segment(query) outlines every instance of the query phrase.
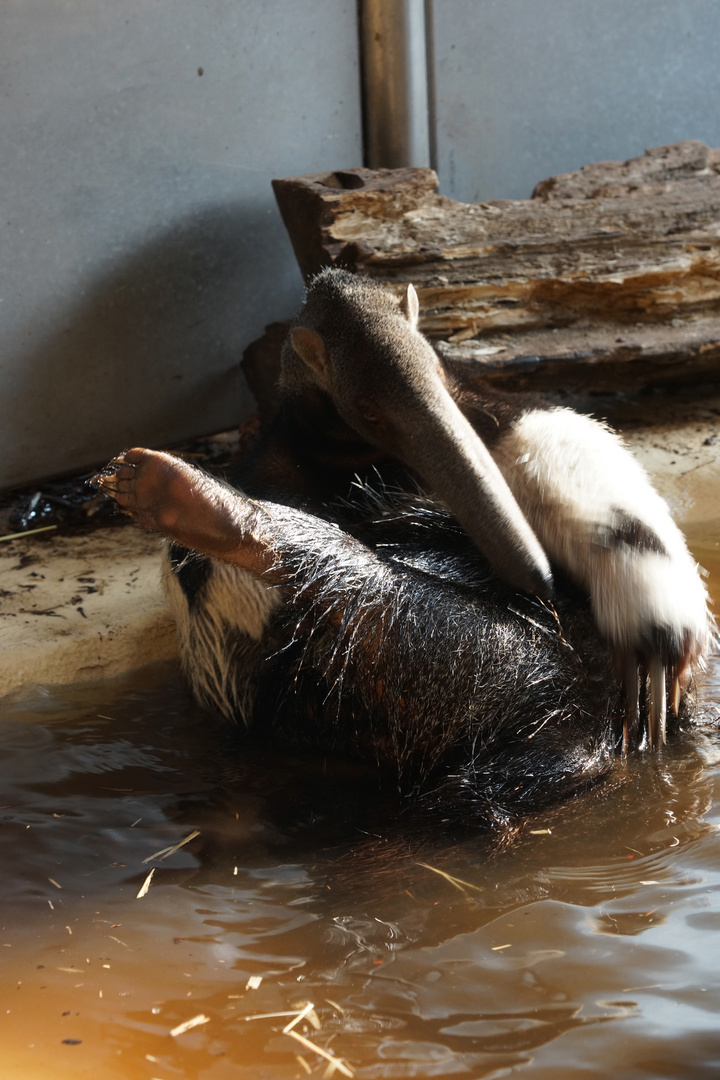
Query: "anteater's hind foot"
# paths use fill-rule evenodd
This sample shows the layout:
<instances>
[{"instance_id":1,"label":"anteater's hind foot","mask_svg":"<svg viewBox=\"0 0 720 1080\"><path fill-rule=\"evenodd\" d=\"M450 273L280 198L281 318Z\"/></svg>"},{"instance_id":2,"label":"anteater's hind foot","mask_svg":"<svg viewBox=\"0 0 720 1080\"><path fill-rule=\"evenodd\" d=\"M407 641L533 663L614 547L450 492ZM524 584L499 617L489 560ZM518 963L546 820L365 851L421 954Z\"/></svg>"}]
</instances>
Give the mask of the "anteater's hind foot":
<instances>
[{"instance_id":1,"label":"anteater's hind foot","mask_svg":"<svg viewBox=\"0 0 720 1080\"><path fill-rule=\"evenodd\" d=\"M133 448L122 453L93 478L93 482L141 525L191 549L260 574L270 569L276 561L272 534L265 513L257 504L193 466L172 455L141 448Z\"/></svg>"}]
</instances>

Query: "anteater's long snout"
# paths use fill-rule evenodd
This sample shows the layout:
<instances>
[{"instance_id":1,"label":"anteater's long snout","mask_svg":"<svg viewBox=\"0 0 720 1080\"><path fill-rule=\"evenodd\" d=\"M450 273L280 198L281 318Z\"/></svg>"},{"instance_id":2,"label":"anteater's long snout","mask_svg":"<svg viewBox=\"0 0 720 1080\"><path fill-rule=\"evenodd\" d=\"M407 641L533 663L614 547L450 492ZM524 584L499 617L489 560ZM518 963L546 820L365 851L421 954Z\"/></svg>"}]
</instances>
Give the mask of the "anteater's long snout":
<instances>
[{"instance_id":1,"label":"anteater's long snout","mask_svg":"<svg viewBox=\"0 0 720 1080\"><path fill-rule=\"evenodd\" d=\"M431 492L443 502L501 578L527 593L549 599L553 590L552 572L545 552L521 510L488 449L438 379L432 394L402 409L395 431L399 455L406 465L419 475Z\"/></svg>"},{"instance_id":2,"label":"anteater's long snout","mask_svg":"<svg viewBox=\"0 0 720 1080\"><path fill-rule=\"evenodd\" d=\"M399 302L388 292L343 271L332 269L324 272L312 281L299 324L291 331L283 359L284 387L314 385L329 395L343 420L367 441L400 460L419 475L431 492L443 501L500 577L525 592L547 598L552 594L552 575L547 557L489 451L451 397L432 346L418 330L419 300L411 284Z\"/></svg>"}]
</instances>

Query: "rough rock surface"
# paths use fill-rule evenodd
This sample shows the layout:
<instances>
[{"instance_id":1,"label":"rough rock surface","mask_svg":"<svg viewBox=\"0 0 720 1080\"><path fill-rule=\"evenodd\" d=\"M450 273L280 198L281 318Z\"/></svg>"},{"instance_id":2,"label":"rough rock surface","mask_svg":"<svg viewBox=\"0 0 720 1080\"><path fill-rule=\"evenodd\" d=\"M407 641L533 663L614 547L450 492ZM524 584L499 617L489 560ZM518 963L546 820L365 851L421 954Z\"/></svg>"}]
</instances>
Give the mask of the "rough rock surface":
<instances>
[{"instance_id":1,"label":"rough rock surface","mask_svg":"<svg viewBox=\"0 0 720 1080\"><path fill-rule=\"evenodd\" d=\"M521 388L537 386L608 390L711 375L720 368L720 151L692 141L656 148L626 163L604 162L540 182L531 200L497 201L468 205L440 196L432 170L349 170L274 181L275 193L304 275L334 263L398 287L412 280L420 297L421 327L447 362L462 369L462 377L490 379Z\"/></svg>"}]
</instances>

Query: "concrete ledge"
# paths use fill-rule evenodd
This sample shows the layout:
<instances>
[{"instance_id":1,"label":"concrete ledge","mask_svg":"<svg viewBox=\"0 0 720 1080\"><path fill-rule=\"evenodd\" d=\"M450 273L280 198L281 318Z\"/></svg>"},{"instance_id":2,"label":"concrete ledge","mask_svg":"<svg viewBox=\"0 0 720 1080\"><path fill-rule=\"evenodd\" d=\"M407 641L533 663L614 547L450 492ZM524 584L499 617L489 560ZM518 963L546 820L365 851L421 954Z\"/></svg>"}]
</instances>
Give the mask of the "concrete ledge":
<instances>
[{"instance_id":1,"label":"concrete ledge","mask_svg":"<svg viewBox=\"0 0 720 1080\"><path fill-rule=\"evenodd\" d=\"M177 656L174 624L160 584L160 544L158 539L131 525L78 535L36 534L0 543L0 696L30 683L57 684L113 676L151 662Z\"/></svg>"}]
</instances>

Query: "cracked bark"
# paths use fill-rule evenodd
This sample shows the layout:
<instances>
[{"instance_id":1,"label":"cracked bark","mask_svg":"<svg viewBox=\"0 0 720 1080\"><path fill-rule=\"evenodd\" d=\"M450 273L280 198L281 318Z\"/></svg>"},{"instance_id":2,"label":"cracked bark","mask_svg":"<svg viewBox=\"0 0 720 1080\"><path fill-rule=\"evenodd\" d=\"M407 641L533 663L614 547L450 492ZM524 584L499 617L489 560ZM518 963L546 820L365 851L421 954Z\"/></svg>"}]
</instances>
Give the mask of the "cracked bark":
<instances>
[{"instance_id":1,"label":"cracked bark","mask_svg":"<svg viewBox=\"0 0 720 1080\"><path fill-rule=\"evenodd\" d=\"M421 328L450 367L469 385L478 380L509 388L556 388L606 391L717 376L720 371L720 152L693 141L653 149L630 162L601 162L539 183L530 200L461 204L438 194L436 174L426 169L374 170L359 168L274 181L275 195L305 278L327 265L340 265L399 289L411 280L420 294Z\"/></svg>"}]
</instances>

